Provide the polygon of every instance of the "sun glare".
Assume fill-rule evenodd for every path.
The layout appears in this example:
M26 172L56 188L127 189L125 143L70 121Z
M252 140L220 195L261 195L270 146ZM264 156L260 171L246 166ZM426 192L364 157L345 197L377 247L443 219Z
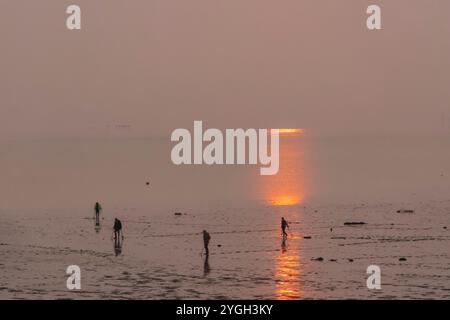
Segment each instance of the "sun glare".
M296 128L280 128L278 129L271 129L271 131L276 132L278 132L280 134L301 134L305 132L305 130L304 129Z

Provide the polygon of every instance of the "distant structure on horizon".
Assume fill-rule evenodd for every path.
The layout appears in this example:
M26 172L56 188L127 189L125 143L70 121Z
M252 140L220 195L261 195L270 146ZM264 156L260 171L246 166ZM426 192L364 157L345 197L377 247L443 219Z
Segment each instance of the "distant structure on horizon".
M117 135L130 134L132 131L132 126L131 124L121 123L118 123L114 124L108 124L107 123L106 128L109 134L119 134Z

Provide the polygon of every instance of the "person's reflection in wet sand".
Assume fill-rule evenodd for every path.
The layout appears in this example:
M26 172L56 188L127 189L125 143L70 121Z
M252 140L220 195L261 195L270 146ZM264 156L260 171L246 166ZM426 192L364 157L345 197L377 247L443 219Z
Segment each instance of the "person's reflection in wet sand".
M206 254L205 257L203 270L204 272L204 276L206 276L210 273L211 269L209 263L209 254Z
M114 241L114 251L116 255L117 256L121 254L122 252L122 247L124 238L122 228L122 224L120 220L116 218L115 219L115 220L113 228L113 232L114 236L113 235Z
M94 226L96 234L97 233L99 233L101 228L100 223L99 217L97 215L95 218L95 226Z
M284 237L282 238L281 247L281 252L284 253L287 251L286 238Z
M114 240L114 251L116 257L122 253L123 239L119 238L120 237L115 237Z

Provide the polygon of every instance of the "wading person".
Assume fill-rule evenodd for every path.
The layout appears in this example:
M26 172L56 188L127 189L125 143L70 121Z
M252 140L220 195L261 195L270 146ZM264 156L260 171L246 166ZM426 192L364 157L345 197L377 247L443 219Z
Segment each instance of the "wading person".
M281 224L282 234L283 238L287 238L288 236L288 234L286 232L286 228L289 228L289 224L288 223L284 218L283 216L281 219Z
M203 234L204 248L205 252L208 257L209 253L209 247L208 249L210 238L211 240L210 234L205 230L203 230Z

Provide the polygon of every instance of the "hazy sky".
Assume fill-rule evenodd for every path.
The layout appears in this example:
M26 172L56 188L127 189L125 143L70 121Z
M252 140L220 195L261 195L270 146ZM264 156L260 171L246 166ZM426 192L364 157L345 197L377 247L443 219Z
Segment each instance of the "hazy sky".
M157 0L70 0L1 0L0 5L0 137L91 137L109 135L159 135L168 137L172 130L179 127L191 127L194 120L203 120L206 127L303 127L315 132L376 131L437 131L443 128L442 116L449 110L450 56L450 2L446 0L374 0L370 1L352 0ZM382 8L383 30L374 32L365 29L366 9L369 4L379 4ZM82 8L82 31L66 30L66 6L77 3ZM117 126L132 126L130 130ZM445 116L450 120L450 111Z

